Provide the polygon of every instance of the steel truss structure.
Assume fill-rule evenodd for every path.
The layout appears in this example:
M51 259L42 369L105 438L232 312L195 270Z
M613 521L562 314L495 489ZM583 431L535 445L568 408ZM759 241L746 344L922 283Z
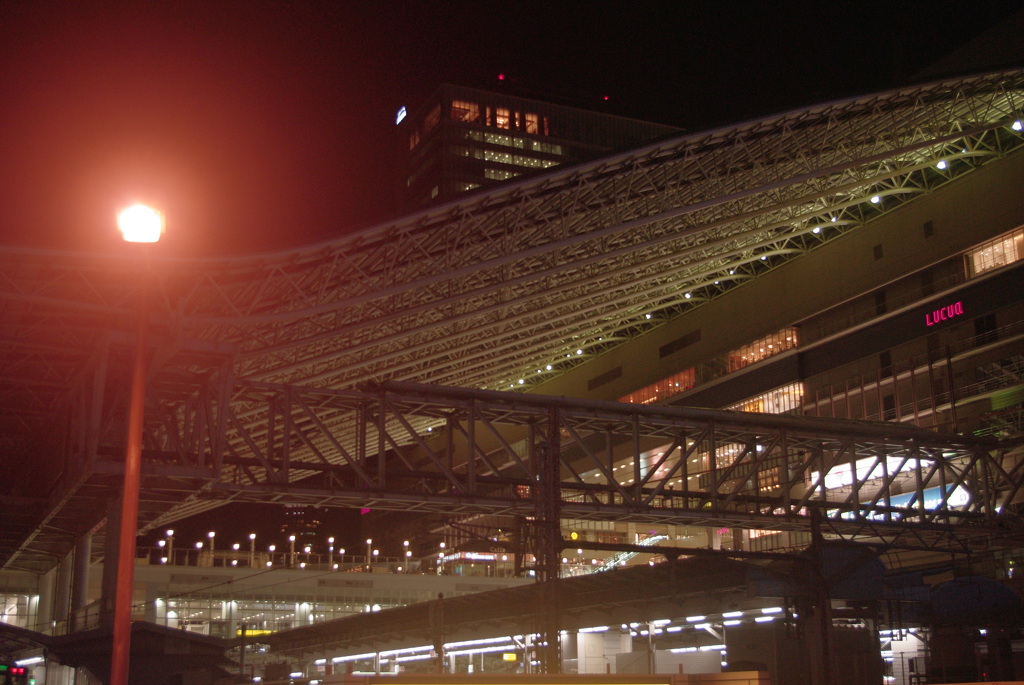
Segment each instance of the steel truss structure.
M229 408L229 423L237 427L226 461L244 470L248 478L231 483L219 477L215 490L232 499L263 501L276 493L306 504L368 506L382 510L537 517L552 500L558 503L554 518L670 523L750 529L807 530L815 513L830 534L927 547L974 528L988 535L1002 505L1015 498L1021 485L1018 470L1004 470L995 440L941 434L898 424L769 415L677 407L645 406L393 382L360 391L335 391L243 382ZM356 441L344 445L325 427L341 421L352 426ZM243 424L234 414L238 405L256 411L263 404L262 421ZM826 487L827 474L848 473L846 485ZM335 464L325 457L328 450L341 453L344 464ZM671 487L672 479L681 479L685 487ZM896 494L910 495L894 505Z
M521 478L532 470L485 453L466 461L466 480L429 449L421 431L441 416L421 415L401 431L378 431L381 441L372 451L358 433L374 423L353 420L355 408L312 412L314 392L328 405L364 384L396 379L464 388L527 390L809 250L1021 147L1024 71L1015 70L928 84L827 104L661 142L599 161L534 177L315 246L272 254L212 260L151 259L144 270L136 258L0 249L0 340L5 382L0 390L0 462L18 487L3 511L13 521L0 540L4 564L41 568L69 548L69 540L102 519L100 497L117 479L104 456L118 454L124 368L142 279L150 281L151 377L149 392L149 462L167 489L151 486L143 523L195 513L216 504L213 494L242 498L255 488L300 492L292 483L310 474L357 480L367 502L404 502L390 486L399 474L420 484L402 507L467 506L467 501L441 495L444 489L468 488L480 497L472 506L501 497L477 490L503 470ZM905 476L908 463L924 482L961 484L975 495L968 510L907 513L885 504L900 475L884 474L882 495L865 482L823 512L839 534L916 520L921 530L941 524L972 525L996 512L981 493L1013 493L1008 474L974 448L946 459L923 441L863 449L855 436L834 450L773 432L771 440L738 431L727 422L670 436L678 453L738 446L732 463L719 456L697 495L672 495L648 480L643 487L590 487L581 471L562 483L570 515L653 517L659 497L687 517L742 527L785 527L801 510L823 506L821 483L800 494L769 495L737 485L770 470L761 454L788 455L775 467L787 488L819 465L871 458ZM566 429L582 460L599 463L595 427L570 424L547 436L551 454ZM411 444L431 468L417 476L419 463L404 455ZM996 489L970 489L990 477ZM298 442L274 443L281 432ZM469 426L493 426L496 416ZM274 404L262 396L277 387Z

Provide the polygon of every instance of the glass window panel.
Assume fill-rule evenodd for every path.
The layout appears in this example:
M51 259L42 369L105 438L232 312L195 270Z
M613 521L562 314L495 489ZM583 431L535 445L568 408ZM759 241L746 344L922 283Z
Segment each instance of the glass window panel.
M539 119L537 114L533 113L525 113L524 118L524 129L526 133L533 134L538 134L539 130Z
M499 128L508 129L511 127L510 111L506 108L496 108L495 113L495 126Z
M688 389L693 387L695 383L695 368L690 368L618 399L619 402L642 404L651 404L663 401Z
M968 253L968 264L972 277L989 270L1001 267L1019 260L1024 256L1024 226L979 246Z
M742 347L729 352L727 358L727 366L729 373L744 367L785 351L794 348L798 345L797 328L787 328L771 334Z
M454 100L451 106L451 118L456 121L469 122L478 122L480 117L480 109L478 103L458 100Z
M802 383L798 382L780 387L726 408L735 411L753 412L779 414L796 411L801 406L804 392Z

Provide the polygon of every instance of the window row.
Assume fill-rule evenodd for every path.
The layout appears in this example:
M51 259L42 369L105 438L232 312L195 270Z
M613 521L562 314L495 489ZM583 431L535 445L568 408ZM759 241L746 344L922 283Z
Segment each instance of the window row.
M787 327L729 352L725 356L725 373L731 373L749 365L798 346L798 330L794 327ZM619 398L620 402L648 404L664 401L697 385L698 371L694 368L690 368ZM773 408L743 410L748 411L764 411L770 413L775 413ZM786 403L782 411L790 411L798 407ZM701 382L706 382L711 376L701 371ZM757 399L749 401L756 404ZM762 401L763 406L770 406ZM774 407L774 398L771 406Z
M557 161L548 159L541 159L524 155L513 154L508 152L480 149L460 145L451 147L454 155L528 168L544 169L559 165Z
M536 140L525 139L521 137L482 131L471 130L465 132L464 138L480 142L507 147L512 147L542 153L557 155L563 155L563 146L559 144Z
M968 274L971 278L989 270L1001 267L1020 260L1024 257L1024 226L983 244L967 253L967 262Z
M633 392L619 399L618 402L641 404L652 404L663 401L695 386L695 368L690 368L662 380Z
M450 115L452 120L467 123L474 123L497 128L520 131L535 135L550 135L550 123L548 117L529 112L521 112L505 107L481 106L475 102L456 100L451 103Z
M801 409L804 392L803 383L797 382L780 387L730 406L725 409L736 411L777 414L793 412Z
M729 352L727 356L727 367L729 373L767 358L798 346L798 337L796 328L791 327L782 329L769 335Z

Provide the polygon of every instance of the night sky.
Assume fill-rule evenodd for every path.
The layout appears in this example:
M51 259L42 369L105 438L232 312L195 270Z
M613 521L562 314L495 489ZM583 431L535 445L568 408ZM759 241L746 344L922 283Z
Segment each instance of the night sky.
M837 98L876 91L902 81L1023 5L1019 0L919 1L727 2L723 0L630 1L290 2L237 1L59 2L7 0L0 5L0 244L105 252L120 244L113 220L118 209L140 199L165 210L169 231L158 249L166 255L204 256L272 250L322 241L392 217L398 149L393 117L400 106L416 107L442 82L485 88L698 130ZM243 539L259 515L247 507L234 516L219 512L220 540ZM341 517L330 523L340 536L359 536L357 519ZM183 537L204 535L208 521L177 523Z
M269 250L321 241L393 216L396 150L393 120L398 106L416 107L442 82L496 89L697 129L890 86L1020 6L1021 2L733 2L694 0L671 2L390 2L196 2L155 0L151 2L3 2L0 15L0 243L105 251L119 240L112 217L126 202L143 199L164 209L169 231L159 250L169 255L212 255Z

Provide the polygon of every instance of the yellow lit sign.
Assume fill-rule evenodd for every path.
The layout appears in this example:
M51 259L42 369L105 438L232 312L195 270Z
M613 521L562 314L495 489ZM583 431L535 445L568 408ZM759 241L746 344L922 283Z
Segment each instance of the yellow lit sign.
M504 661L509 662L513 662L517 660L517 655L514 653L503 653L502 657Z

